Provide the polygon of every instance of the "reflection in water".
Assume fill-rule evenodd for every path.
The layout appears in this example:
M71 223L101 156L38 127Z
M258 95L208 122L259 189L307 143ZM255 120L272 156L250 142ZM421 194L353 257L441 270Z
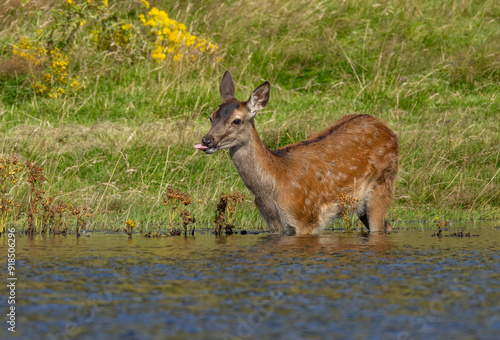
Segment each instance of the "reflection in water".
M261 242L258 246L269 247L275 249L302 251L312 251L316 252L321 251L371 250L376 251L387 251L390 247L390 241L386 234L336 234L336 238L329 234L304 235L290 236L283 236L271 234L261 238Z
M355 338L388 339L495 338L500 331L500 308L498 302L500 295L500 232L481 230L478 238L432 238L430 232L403 232L390 235L368 235L333 233L281 237L267 234L216 238L212 235L153 239L139 237L129 240L126 235L92 234L88 237L17 237L19 314L17 338L78 339L238 339L254 338L271 339L336 339ZM5 238L0 238L2 257L6 248Z

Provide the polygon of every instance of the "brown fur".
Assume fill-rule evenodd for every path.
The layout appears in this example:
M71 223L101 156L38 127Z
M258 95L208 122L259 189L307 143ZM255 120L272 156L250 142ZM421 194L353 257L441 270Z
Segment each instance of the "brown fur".
M385 219L386 210L392 199L395 178L398 170L398 145L396 136L383 122L370 115L350 115L342 118L329 128L307 140L289 145L276 150L270 150L264 146L258 135L253 122L256 111L264 107L269 97L269 83L265 83L258 87L247 102L241 102L235 107L234 88L230 74L225 72L220 88L224 103L211 116L213 126L201 142L209 148L208 152L214 152L220 149L228 148L232 159L242 179L249 190L254 194L257 207L266 222L274 233L312 233L317 229L340 215L339 198L342 193L359 200L356 206L360 219L371 232L391 231L391 227Z

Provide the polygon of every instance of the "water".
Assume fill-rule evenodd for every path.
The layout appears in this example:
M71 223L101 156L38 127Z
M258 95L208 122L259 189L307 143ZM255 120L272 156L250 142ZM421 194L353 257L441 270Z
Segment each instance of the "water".
M7 321L2 321L1 338L38 339L440 339L500 339L500 229L474 229L478 237L431 237L432 231L419 231L367 236L328 232L313 236L234 235L222 238L211 235L157 239L147 239L138 235L131 241L124 235L94 234L78 239L73 235L65 237L16 237L17 278L16 303L16 333L7 332ZM0 240L0 250L3 260L2 285L6 284L7 241L4 236ZM5 287L0 305L4 316L7 312Z

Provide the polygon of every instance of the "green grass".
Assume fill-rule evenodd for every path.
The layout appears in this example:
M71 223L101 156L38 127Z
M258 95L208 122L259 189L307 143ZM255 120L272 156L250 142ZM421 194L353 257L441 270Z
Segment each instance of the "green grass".
M190 32L216 43L224 61L208 56L193 62L156 64L147 54L141 55L142 41L134 41L134 54L119 50L103 51L93 47L82 31L73 42L63 47L68 55L72 74L79 75L84 86L76 95L66 95L55 99L33 94L27 73L12 61L12 44L25 35L31 37L50 20L49 13L55 2L47 0L0 10L0 95L0 155L7 156L17 153L21 159L41 163L47 175L46 192L61 200L71 200L95 209L95 222L114 224L134 219L138 226L165 222L167 213L161 197L169 185L191 193L193 200L192 211L201 226L210 226L219 194L239 190L248 195L237 214L238 223L244 227L265 228L226 151L210 156L195 151L192 147L209 129L208 115L220 104L218 85L224 70L230 69L236 84L236 97L246 99L254 88L267 79L273 84L270 103L257 117L257 128L264 142L273 149L302 139L331 125L341 116L355 112L372 114L386 121L399 137L401 158L394 205L389 218L399 221L445 218L465 220L500 218L500 3L496 1L316 1L232 1L228 4L207 0L191 3L158 0L153 4L187 26ZM118 17L137 22L137 14L145 12L139 1L112 2L109 9ZM25 200L21 182L12 193Z

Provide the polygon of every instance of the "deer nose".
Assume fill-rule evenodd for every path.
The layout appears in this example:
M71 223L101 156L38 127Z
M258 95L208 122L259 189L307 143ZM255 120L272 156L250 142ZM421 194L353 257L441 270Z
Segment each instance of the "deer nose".
M205 136L205 137L202 138L202 144L205 146L209 147L213 146L214 140L213 138Z

